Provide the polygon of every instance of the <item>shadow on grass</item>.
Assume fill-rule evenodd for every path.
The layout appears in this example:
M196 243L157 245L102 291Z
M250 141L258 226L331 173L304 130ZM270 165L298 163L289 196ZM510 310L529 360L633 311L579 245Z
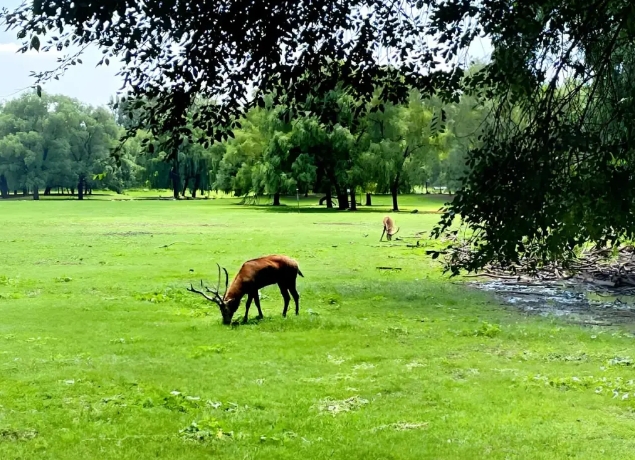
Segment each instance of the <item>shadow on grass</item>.
M251 317L247 323L242 323L242 320L232 322L231 329L238 330L245 327L258 327L259 330L270 332L297 331L317 330L315 329L336 331L357 329L357 326L348 318L334 317L330 318L326 318L314 313L312 314L307 311L297 316L294 314L289 315L285 318L279 313L265 314L264 318L260 319Z
M317 214L356 213L390 213L394 212L388 207L374 206L370 207L366 206L358 207L357 211L345 210L340 210L336 208L331 209L324 207L318 207L314 205L310 207L306 206L297 206L283 204L278 206L268 205L258 205L234 203L233 206L239 206L243 209L247 209L261 211L276 213ZM408 213L411 211L400 211L399 212ZM431 213L429 212L420 212L421 213Z
M266 316L262 318L255 316L250 316L247 322L244 322L243 317L244 319L244 305L243 307L243 313L236 316L240 316L238 318L234 318L230 326L233 329L235 329L246 326L252 326L257 325L268 318Z
M34 200L32 194L24 195L9 195L5 198L1 198L0 202L21 201L70 201L68 200L77 201L83 201L78 199L78 195L63 194L52 193L48 195L41 193L39 196L39 200ZM88 201L92 198L100 199L113 196L113 195L102 193L83 194L83 200Z
M454 195L434 194L427 195L402 195L404 200L401 205L404 209L397 211L393 211L391 202L377 204L369 206L358 204L355 212L349 209L341 210L336 207L332 208L327 208L325 204L319 205L319 196L308 197L300 199L299 204L291 197L287 197L282 204L275 206L270 201L266 203L255 201L248 202L242 201L233 203L232 206L240 206L244 209L248 209L276 213L321 214L346 212L367 213L391 213L396 212L405 214L410 213L415 209L423 206L423 210L419 209L417 214L441 214L440 209L447 203L453 201ZM438 206L439 209L428 209L433 206Z
M179 198L178 200L172 197L164 197L142 196L132 196L124 198L113 198L113 201L156 201L206 201L211 199L203 198Z

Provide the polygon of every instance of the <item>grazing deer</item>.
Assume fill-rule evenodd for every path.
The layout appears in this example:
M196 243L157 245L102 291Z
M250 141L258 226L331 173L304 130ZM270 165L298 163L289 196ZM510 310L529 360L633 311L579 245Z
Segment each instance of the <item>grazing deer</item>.
M399 228L398 227L395 231L395 225L393 220L388 216L386 216L383 220L383 230L382 235L380 238L380 243L382 240L385 233L389 242L392 238L392 236L396 234L399 230Z
M191 283L188 291L200 294L208 300L215 303L219 306L223 320L223 324L230 325L233 316L239 307L242 297L248 295L243 323L247 323L250 304L254 301L258 310L259 318L263 318L258 292L262 288L277 283L284 300L283 316L286 317L290 299L289 292L294 299L296 316L299 314L299 295L296 289L296 283L297 275L304 277L298 266L297 261L284 255L271 255L244 262L228 289L228 275L227 270L223 268L225 275L225 293L221 296L218 291L221 279L221 268L218 264L218 283L216 289L205 287L205 291L212 294L211 297L201 290L195 289ZM201 289L204 284L201 280Z

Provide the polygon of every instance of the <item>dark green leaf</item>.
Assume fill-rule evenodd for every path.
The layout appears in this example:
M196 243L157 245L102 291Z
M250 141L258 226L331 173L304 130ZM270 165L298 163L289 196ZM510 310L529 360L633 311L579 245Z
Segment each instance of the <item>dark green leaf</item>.
M31 48L36 49L34 50L39 51L40 47L40 41L38 37L39 36L34 35L31 40Z

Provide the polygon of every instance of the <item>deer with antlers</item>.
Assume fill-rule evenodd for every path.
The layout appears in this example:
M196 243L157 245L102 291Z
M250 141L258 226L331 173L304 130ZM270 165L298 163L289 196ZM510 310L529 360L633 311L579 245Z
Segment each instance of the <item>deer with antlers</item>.
M233 316L238 309L242 298L247 295L244 323L248 321L248 314L252 301L256 304L260 319L263 318L258 292L262 288L270 285L277 284L284 300L283 316L286 317L290 299L292 296L295 303L295 314L299 315L299 295L296 289L296 280L298 275L304 277L298 266L297 261L284 255L271 255L250 260L243 264L228 288L228 273L226 269L222 268L225 275L225 292L222 296L219 292L221 277L221 268L218 263L218 282L216 288L204 287L201 279L201 290L195 289L191 283L188 291L199 294L219 306L223 320L223 324L230 325Z
M399 230L399 228L398 227L395 231L395 225L393 220L388 216L386 216L383 220L383 230L382 235L380 238L380 243L382 240L385 233L389 242L392 238L392 236L396 234Z

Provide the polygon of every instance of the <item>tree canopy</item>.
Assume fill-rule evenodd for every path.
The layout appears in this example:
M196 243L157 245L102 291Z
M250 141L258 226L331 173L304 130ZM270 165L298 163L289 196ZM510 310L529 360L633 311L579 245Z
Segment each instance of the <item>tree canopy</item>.
M446 23L450 41L460 40L460 26L470 19L478 32L492 37L494 51L491 63L469 80L466 89L485 96L493 102L491 122L485 131L480 145L470 151L468 158L469 171L462 188L446 211L437 234L450 227L454 218L460 216L464 225L470 229L471 257L465 258L454 252L451 263L455 274L461 269L475 270L490 262L508 265L525 258L537 266L553 260L569 261L579 247L587 243L614 245L635 237L635 193L633 183L635 168L632 118L635 108L633 71L635 10L630 3L612 0L505 2L483 5L478 2L449 1Z
M356 193L366 193L366 204L371 205L371 193L393 193L393 208L398 209L398 195L429 185L447 185L453 178L443 172L449 169L448 161L454 154L461 162L466 156L457 133L476 123L484 114L465 105L471 103L468 97L456 104L442 104L438 101L424 98L415 90L404 104L385 103L384 112L373 110L381 101L377 98L365 105L362 112L351 110L358 104L342 91L330 91L320 100L311 101L312 111L304 111L288 123L279 115L288 107L273 104L270 96L264 108L253 107L240 119L241 127L234 130L234 138L207 146L196 141L206 134L193 128L194 140L180 143L176 155L169 159L162 139L142 129L122 144L119 165L109 153L124 136L129 119L122 115L120 108L91 107L64 96L27 93L0 106L0 190L5 199L12 192L30 193L37 199L42 188L46 196L56 189L80 195L95 188L108 188L120 193L129 188L172 189L175 198L216 190L253 200L269 195L278 206L282 195L311 192L324 195L319 199L330 207L335 201L340 209L356 208ZM141 146L145 139L155 147L151 152ZM329 123L320 121L327 113L334 117Z
M94 108L64 96L37 95L29 93L0 106L0 192L5 199L12 190L32 190L34 199L39 199L39 190L43 188L48 195L52 188L62 187L73 191L77 190L80 200L85 191L96 185L111 187L122 181L122 168L117 168L109 152L119 139L121 132L110 112L104 108Z
M91 44L103 49L102 65L113 59L123 61L122 75L131 102L129 109L144 107L141 117L129 117L136 122L134 128L143 127L158 135L166 134L167 154L174 156L181 140L192 138L192 127L203 130L210 139L223 140L238 126L237 119L266 93L273 94L276 102L285 105L290 115L314 93L323 94L325 89L341 86L361 104L370 99L378 85L382 85L383 99L398 102L406 99L408 86L427 93L442 90L444 95L456 97L460 72L438 71L435 59L439 47L428 45L425 25L429 20L423 1L403 0L395 4L376 0L350 0L235 2L179 0L140 2L127 0L79 2L38 0L12 11L4 10L0 19L23 40L23 50L78 49L61 60L59 67L36 75L38 83L57 77L70 65L81 64L80 51ZM187 115L196 102L197 110L193 118ZM447 48L446 58L458 51L454 48ZM258 97L254 100L249 90L257 90Z
M462 175L457 196L445 211L436 235L450 228L458 215L467 227L473 251L469 258L453 258L453 272L477 269L494 260L506 265L527 257L537 264L571 257L579 246L589 242L604 246L635 238L633 135L633 46L635 35L635 8L621 0L547 0L483 2L479 0L427 0L390 2L359 0L304 2L229 2L178 0L159 2L78 2L64 1L38 1L12 12L4 11L0 20L14 30L24 42L23 50L98 45L104 52L104 63L116 57L124 62L123 78L128 89L130 137L137 127L146 127L155 138L166 136L166 158L177 158L183 141L225 139L240 129L240 119L255 103L266 106L265 95L270 94L284 124L300 118L302 125L280 134L265 152L280 161L293 159L292 139L302 139L304 149L315 149L322 142L332 142L334 155L321 167L319 154L312 155L317 182L325 177L342 190L353 184L382 186L399 157L397 147L405 149L397 133L368 148L372 130L361 133L370 118L362 115L376 96L382 102L373 109L384 113L406 102L415 89L429 102L436 94L444 104L473 97L476 104L486 101L492 116L474 127L483 135L445 153L445 164L417 166L419 159L408 156L404 165L411 172L398 178L423 178L428 171L449 175ZM490 37L494 48L490 63L465 76L457 56L478 36ZM264 178L268 191L286 182L276 168L257 171L258 161L241 173ZM39 83L58 76L66 67L81 61L73 54L62 60L59 68L36 76ZM344 97L351 97L351 124L334 116ZM357 174L365 160L377 173L375 179ZM38 144L35 139L24 139L25 153ZM329 101L323 98L339 92L343 94ZM440 71L439 60L449 64Z

